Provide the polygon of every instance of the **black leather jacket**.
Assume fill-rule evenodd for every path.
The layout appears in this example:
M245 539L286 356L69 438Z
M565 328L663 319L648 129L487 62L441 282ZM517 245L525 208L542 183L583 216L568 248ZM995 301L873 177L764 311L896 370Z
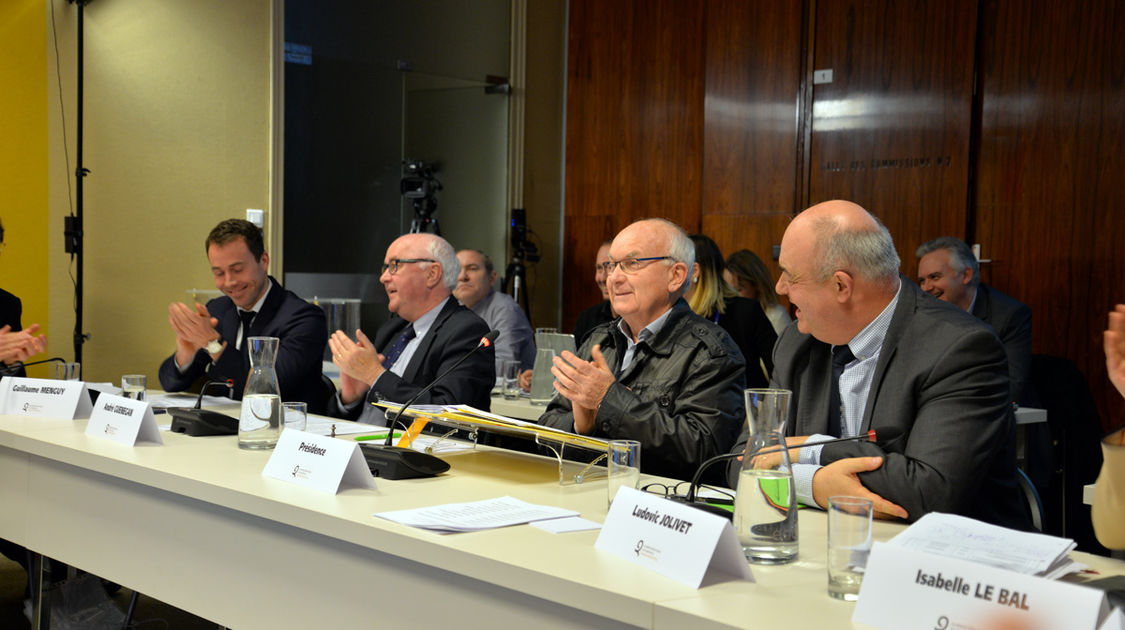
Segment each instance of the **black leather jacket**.
M729 451L745 420L743 393L745 381L745 363L741 353L728 334L714 323L693 313L681 298L673 307L663 327L651 340L638 344L632 363L609 389L596 414L594 436L607 439L634 439L641 442L641 468L644 473L689 480L703 460ZM609 366L617 372L628 343L615 321L595 327L580 348L579 356L590 360L593 344L599 344ZM570 401L557 395L540 420L541 424L574 432L573 415ZM704 479L722 479L723 466L717 464Z

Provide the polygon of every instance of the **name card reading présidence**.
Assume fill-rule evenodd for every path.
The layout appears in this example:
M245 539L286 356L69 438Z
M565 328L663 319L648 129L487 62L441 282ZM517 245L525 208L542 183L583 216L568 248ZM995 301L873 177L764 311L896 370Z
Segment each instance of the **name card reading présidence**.
M377 485L355 440L343 440L285 428L263 471L265 476L334 494L344 485L373 488Z
M882 629L923 628L973 628L996 627L1065 628L1077 630L1095 630L1108 611L1102 590L1019 573L964 560L931 554L904 547L876 542L870 556L852 620Z
M130 446L142 441L164 444L149 403L106 393L101 393L95 402L85 434L92 437L107 439Z
M17 415L63 419L84 419L89 417L92 407L85 383L81 381L69 381L16 377L6 377L0 381L2 388L0 392L0 414Z
M712 570L753 581L753 576L730 522L724 518L632 488L622 487L616 494L595 547L698 589L706 575Z

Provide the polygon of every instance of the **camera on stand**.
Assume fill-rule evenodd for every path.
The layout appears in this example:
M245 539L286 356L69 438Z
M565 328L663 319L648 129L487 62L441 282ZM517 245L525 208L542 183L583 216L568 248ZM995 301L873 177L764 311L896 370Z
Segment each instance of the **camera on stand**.
M437 205L436 193L443 189L442 183L434 177L439 167L421 160L405 159L403 163L403 176L400 182L400 191L403 197L411 200L414 212L410 233L418 233L431 232L440 236L440 229L437 219L433 217L437 210Z
M509 292L515 301L524 309L525 313L529 313L529 302L525 288L526 282L526 270L525 261L531 263L538 262L540 258L538 250L535 244L527 240L526 211L522 208L513 208L510 222L512 257L505 271L505 292Z

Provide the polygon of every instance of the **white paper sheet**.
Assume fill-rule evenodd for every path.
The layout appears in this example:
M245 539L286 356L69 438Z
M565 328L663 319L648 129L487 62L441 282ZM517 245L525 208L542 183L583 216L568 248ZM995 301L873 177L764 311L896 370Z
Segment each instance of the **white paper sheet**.
M557 507L531 504L509 496L473 502L447 504L415 509L376 513L372 516L442 533L465 532L499 528L542 520L578 515L578 512Z

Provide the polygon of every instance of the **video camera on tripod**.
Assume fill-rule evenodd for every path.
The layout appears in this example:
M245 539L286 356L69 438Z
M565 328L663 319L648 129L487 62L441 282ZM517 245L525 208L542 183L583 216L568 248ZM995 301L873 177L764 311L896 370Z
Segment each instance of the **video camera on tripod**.
M403 197L411 199L414 211L414 218L411 225L410 233L421 233L429 231L432 224L432 233L440 235L440 229L437 219L433 216L437 209L436 193L443 189L442 183L434 177L439 167L421 160L405 159L403 163L403 176L400 182L400 191Z

